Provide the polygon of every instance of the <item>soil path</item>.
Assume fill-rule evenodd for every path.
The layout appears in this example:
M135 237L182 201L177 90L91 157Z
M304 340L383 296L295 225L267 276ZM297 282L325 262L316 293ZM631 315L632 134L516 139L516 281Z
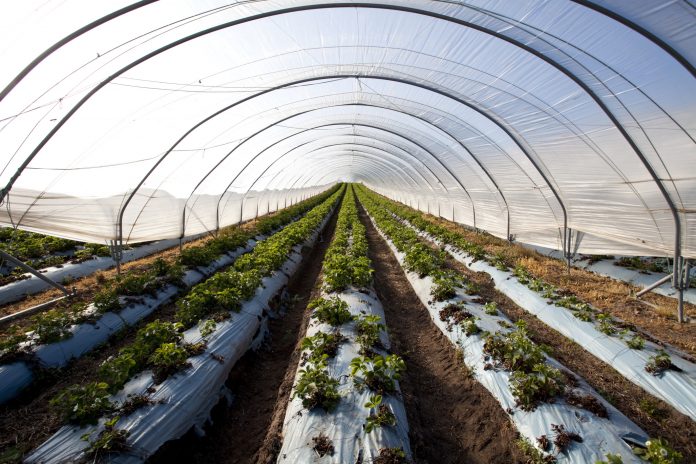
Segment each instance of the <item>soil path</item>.
M206 428L206 437L200 438L191 432L179 440L166 444L147 462L160 463L185 462L189 464L230 463L250 463L258 459L259 454L266 455L278 445L265 446L264 439L275 423L278 408L284 413L298 361L298 343L305 331L306 318L305 311L321 269L325 252L335 229L337 214L335 213L323 232L321 241L311 249L305 250L303 263L288 284L288 293L295 296L294 302L283 317L271 320L269 324L269 339L265 347L257 352L248 352L234 367L226 383L234 396L233 405L228 408L223 403L214 408L212 415L213 425ZM288 386L286 380L287 372L292 372Z
M469 376L458 352L432 322L426 309L421 304L393 254L360 207L360 216L367 229L370 256L375 270L375 288L384 308L393 351L405 359L407 370L400 383L409 420L411 445L416 463L521 463L527 460L515 444L517 434L506 413L484 387Z

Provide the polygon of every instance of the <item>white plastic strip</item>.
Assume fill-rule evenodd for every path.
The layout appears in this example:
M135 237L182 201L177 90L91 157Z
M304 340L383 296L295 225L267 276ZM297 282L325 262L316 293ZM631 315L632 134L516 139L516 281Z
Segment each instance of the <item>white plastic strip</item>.
M619 338L606 335L598 330L593 323L582 321L574 316L570 310L554 304L549 304L547 300L521 283L511 272L499 270L482 260L474 261L471 257L447 244L445 248L455 259L474 271L487 273L491 276L497 289L513 300L516 304L526 311L536 316L547 325L578 344L602 361L608 364L626 378L649 393L661 399L682 413L696 421L696 365L680 357L675 352L670 352L672 363L683 371L666 370L661 376L654 376L645 370L645 366L651 356L656 354L661 347L646 340L644 349L640 350L631 349ZM443 244L428 234L419 231L419 235L442 246Z
M125 327L134 325L168 302L179 293L180 289L174 285L169 285L159 291L155 297L143 296L142 302L129 304L118 313L106 312L96 322L73 325L70 329L72 336L59 342L31 347L31 351L42 366L54 368L64 367L72 360L81 356L107 341L113 335ZM29 363L22 361L0 366L0 404L12 399L32 382L33 376ZM257 242L250 239L246 246L220 257L207 267L186 270L182 280L187 287L191 287L223 267L229 265L240 255L251 251ZM93 303L85 311L94 311Z
M397 382L397 393L393 395L384 395L382 404L386 404L396 417L396 425L392 427L378 427L366 434L363 427L370 410L364 406L372 393L367 389L357 390L350 375L350 363L353 358L360 356L355 322L341 325L340 332L349 339L341 344L337 354L328 364L329 375L340 380L339 391L342 399L335 410L328 413L319 408L308 411L303 407L301 398L292 399L287 409L283 425L283 442L277 463L302 463L317 462L326 463L371 462L378 456L381 448L402 448L410 460L411 453L408 435L409 431L405 409ZM367 293L352 288L343 292L331 294L337 296L348 304L348 309L354 316L365 315L378 315L384 324L384 314L381 303L372 289ZM330 439L335 449L334 454L320 458L314 450L312 438L323 434ZM313 319L307 328L307 336L312 336L321 331L327 333L334 331L331 326ZM388 350L389 342L386 332L382 331L380 337L382 343ZM295 384L300 376L298 367ZM383 350L375 350L381 355Z
M110 461L116 463L140 463L156 452L165 442L179 438L192 427L202 427L209 419L210 410L225 394L224 382L237 361L250 347L257 331L262 326L263 312L270 300L282 289L297 269L302 260L302 246L311 246L332 215L330 211L317 230L302 244L295 246L288 259L277 273L264 279L254 298L244 303L239 313L233 313L231 319L218 324L216 331L207 338L207 347L205 353L188 359L193 366L155 387L152 371L145 371L128 382L111 400L124 401L128 395L145 394L152 386L157 389L150 397L154 403L162 399L163 403L146 406L119 420L115 428L130 431L128 439L129 451L110 457ZM105 419L101 419L97 426L64 426L26 458L25 462L46 464L70 462L80 457L89 443L79 438L86 433L92 433L95 437L103 428ZM190 344L202 341L198 325L184 332L184 340Z
M503 330L497 322L503 320L510 322L501 316L492 316L485 314L481 305L473 302L473 297L467 295L459 288L454 299L443 302L431 302L430 292L433 285L432 277L419 278L414 272L405 271L406 276L422 303L427 309L434 323L453 344L462 350L465 361L480 383L494 396L504 410L513 411L511 419L520 433L532 443L536 443L536 438L545 435L551 439L554 435L551 424L563 424L566 430L578 433L583 439L583 443L573 443L564 454L557 455L558 462L571 463L586 463L604 459L607 453L621 454L624 463L641 462L621 436L630 433L647 436L641 429L605 400L583 381L579 386L584 392L597 398L608 411L609 419L599 418L591 413L568 404L559 397L555 403L542 403L534 411L526 412L516 407L516 402L510 390L509 381L510 373L502 370L490 369L486 371L483 348L484 342L483 338L475 335L468 336L458 327L454 326L450 332L446 323L440 320L438 311L454 301L465 301L467 310L477 317L477 324L481 329L492 332ZM399 262L403 266L405 255L397 250L391 241L384 235L371 218L380 235L385 239ZM553 367L562 367L557 361L547 358Z
M57 282L61 282L65 279L73 279L80 278L111 267L115 266L116 262L110 257L96 257L96 258L75 264L65 264L60 267L53 266L40 270L45 276ZM0 288L0 306L22 299L26 296L38 293L50 288L49 284L29 273L30 278L10 283ZM128 250L124 250L121 262L124 263L141 258L178 245L179 239L167 239L136 247ZM183 239L184 243L198 238L202 235L195 235Z

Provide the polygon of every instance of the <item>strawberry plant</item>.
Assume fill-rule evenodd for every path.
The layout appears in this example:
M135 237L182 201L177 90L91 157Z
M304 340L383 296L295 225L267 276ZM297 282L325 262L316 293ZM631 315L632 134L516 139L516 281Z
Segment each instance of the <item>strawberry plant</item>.
M682 454L672 448L667 441L661 438L656 439L647 440L645 449L635 449L634 452L644 460L652 464L677 464L681 462L683 458Z
M519 370L513 372L510 378L510 388L518 406L525 411L533 411L539 403L548 401L559 394L563 391L562 377L560 371L543 363L540 363L533 366L529 372Z
M155 383L160 383L173 374L190 366L188 359L189 353L185 348L178 346L174 343L162 343L153 353L149 358L148 363L152 365Z
M350 364L351 368L351 375L354 379L354 383L360 388L367 387L372 391L381 394L388 393L392 393L396 391L396 381L400 378L401 374L405 369L405 364L402 358L394 354L386 356L376 355L372 357L364 356L357 357L352 360Z
M432 271L433 285L431 291L431 295L435 301L444 301L456 297L456 288L462 284L462 278L456 271L450 270L438 270L433 272Z
M66 421L78 424L78 425L95 424L101 416L113 410L115 406L109 399L109 385L103 382L92 382L82 386L78 385L70 387L64 390L51 400L50 404Z
M327 357L325 354L316 362L300 370L300 375L293 396L301 399L304 407L310 410L316 407L320 407L328 412L332 411L337 405L340 400L340 396L338 392L339 381L328 374L326 361Z
M645 339L639 335L635 334L625 342L630 349L638 350L642 350L644 348L645 344Z
M356 341L360 344L362 353L368 353L372 348L377 347L380 342L380 330L386 330L386 327L381 322L381 318L376 315L360 315L356 323L356 329L358 334Z
M304 338L301 343L301 349L310 351L309 362L316 362L326 356L329 358L335 357L338 351L340 344L347 339L339 332L331 333L331 334L319 331L313 336Z
M314 300L308 305L308 309L313 310L313 317L317 318L320 322L327 323L335 327L337 327L353 320L354 318L348 309L348 304L336 296L327 299L323 298L318 298Z
M381 448L377 457L373 459L372 464L408 464L409 462L407 458L405 453L402 448Z
M491 301L484 304L484 312L489 315L495 316L499 314L498 313L497 303Z
M371 433L376 427L392 426L396 425L396 417L386 404L382 404L382 395L372 395L364 406L373 410L367 418L364 427L366 433Z
M130 433L126 430L116 429L115 426L121 417L117 416L105 422L103 430L98 435L94 441L89 440L90 432L81 437L84 441L89 441L89 446L85 451L85 455L90 459L96 462L106 454L128 450L127 439Z
M671 365L671 359L668 353L664 350L658 350L657 354L650 356L648 362L646 363L645 370L655 376L660 377L666 370L670 369Z

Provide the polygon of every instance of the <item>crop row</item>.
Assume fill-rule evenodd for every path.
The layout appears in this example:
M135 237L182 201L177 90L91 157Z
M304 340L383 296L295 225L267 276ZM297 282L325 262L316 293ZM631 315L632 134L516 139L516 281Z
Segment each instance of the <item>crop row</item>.
M109 246L92 243L82 243L74 241L11 228L0 228L0 250L5 251L21 261L36 269L40 269L50 266L61 265L66 262L80 262L90 259L94 256L110 256ZM22 269L14 267L8 263L4 263L4 268L7 274L0 277L0 286L22 279L27 277Z
M105 360L98 369L98 381L74 385L59 393L51 402L67 423L78 426L95 425L100 418L106 417L87 437L89 444L86 454L91 457L110 452L119 451L126 445L129 431L117 427L119 420L154 402L147 393L127 396L120 392L135 375L148 368L151 372L153 385L166 384L169 378L192 365L192 357L199 357L206 352L208 339L217 337L216 331L222 326L228 329L234 324L235 313L263 287L262 279L270 277L287 262L294 247L304 242L320 226L343 193L341 188L311 210L302 218L257 244L253 251L241 256L230 268L193 287L189 293L176 302L177 310L173 322L155 321L138 330L134 341L120 350L117 355ZM196 343L186 342L193 328L199 337ZM210 352L208 356L222 363L229 362Z
M477 288L461 276L459 282L454 282L452 294L437 304L439 270L443 257L441 251L424 244L413 229L404 226L386 207L386 200L362 188L358 188L359 199L368 211L377 227L391 243L404 267L412 272L407 275L436 324L450 340L460 346L476 378L506 407L508 395L514 400L513 409L508 409L512 419L527 438L526 451L540 460L566 457L574 442L580 443L584 440L572 428L584 430L585 444L572 448L574 454L588 458L603 450L613 462L622 462L618 452L626 459L632 459L627 446L618 436L628 428L636 433L643 433L594 392L582 381L544 353L543 349L529 338L524 324L513 325L499 313L494 303L482 301L476 296ZM648 449L638 450L647 456L663 452L677 460L679 455L662 440L650 440ZM588 411L591 415L573 413L574 407ZM601 428L603 436L587 437L588 433L593 434ZM414 261L413 253L422 258ZM535 431L544 433L526 436ZM430 295L424 294L424 290L430 290ZM579 423L576 417L584 417ZM544 423L547 419L552 426Z
M129 302L146 295L154 296L163 288L170 284L183 286L182 278L185 268L207 267L216 259L223 255L246 245L249 240L258 235L264 235L281 227L328 198L332 191L317 196L283 210L271 216L260 218L252 227L246 228L233 227L222 231L218 236L200 245L189 247L183 250L177 262L168 262L160 258L154 261L149 265L140 267L137 271L130 271L109 279L104 278L99 282L101 289L95 293L92 308L88 308L88 303L72 303L68 300L60 303L55 309L33 316L28 331L17 325L10 327L0 339L0 360L5 361L14 355L25 354L32 344L43 344L54 343L72 336L71 326L92 320L96 317L107 312L118 312Z
M0 339L0 378L3 382L0 398L5 401L11 398L33 381L32 370L36 367L62 367L74 357L78 357L105 341L127 325L133 325L194 283L224 264L231 262L231 256L251 247L253 243L248 240L258 233L277 229L323 201L336 190L332 190L297 204L272 216L262 218L246 230L238 228L229 229L202 245L191 248L198 257L208 253L211 248L219 259L217 264L206 268L196 267L185 257L179 259L189 264L158 259L136 271L129 272L109 280L103 279L100 284L101 289L94 295L93 304L62 302L57 308L33 316L29 323L29 330L19 325L12 326Z
M600 311L567 290L558 288L532 275L519 261L512 270L504 252L487 253L479 246L467 240L460 233L450 230L418 212L385 198L379 198L384 208L420 231L451 253L454 258L473 269L482 270L492 276L497 287L527 311L537 316L545 323L582 346L591 353L615 369L623 376L649 393L663 400L679 411L696 420L696 365L677 354L670 354L657 339L646 340L634 326L617 320L607 313ZM523 287L518 289L517 283Z
M410 453L405 412L399 393L398 380L406 365L399 356L387 352L388 341L380 303L371 287L372 268L368 255L366 232L358 217L353 190L350 186L339 211L335 235L325 255L322 272L323 282L323 296L312 301L309 306L312 311L312 322L302 343L303 354L293 393L293 401L288 409L284 426L284 437L279 462L303 462L316 453L321 456L338 453L334 458L340 461L352 461L361 456L374 462L405 462ZM341 446L339 450L334 449L333 442L345 443L348 436L355 446ZM341 416L340 427L333 427L336 415ZM309 441L307 434L313 435Z

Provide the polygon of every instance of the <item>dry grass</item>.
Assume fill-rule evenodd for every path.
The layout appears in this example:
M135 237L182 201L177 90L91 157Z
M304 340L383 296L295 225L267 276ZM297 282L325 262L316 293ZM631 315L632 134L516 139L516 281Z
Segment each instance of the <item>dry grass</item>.
M598 275L584 269L572 268L569 274L565 263L559 260L544 256L535 251L517 244L511 244L488 234L478 233L443 219L428 216L428 219L460 234L468 240L481 246L489 253L501 255L511 267L519 264L525 267L531 275L557 287L562 290L570 292L602 311L610 314L616 318L633 325L650 339L671 344L692 356L696 356L696 324L679 324L676 319L676 299L652 293L646 295L639 300L633 296L641 289L633 285L607 277ZM685 302L684 307L685 315L696 320L696 306Z

